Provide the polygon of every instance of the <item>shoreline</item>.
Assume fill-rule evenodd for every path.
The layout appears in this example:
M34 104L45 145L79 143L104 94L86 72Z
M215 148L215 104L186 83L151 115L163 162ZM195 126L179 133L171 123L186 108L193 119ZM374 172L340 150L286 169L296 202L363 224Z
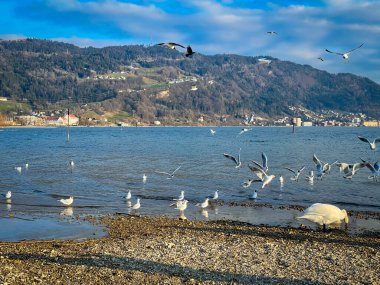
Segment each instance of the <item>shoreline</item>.
M263 284L375 284L380 278L380 235L349 236L344 231L332 230L325 232L302 229L261 226L254 226L240 222L218 221L183 221L166 217L141 217L121 215L108 215L99 220L90 217L86 220L104 225L108 230L108 235L99 239L94 239L59 241L55 240L41 241L0 242L0 280L2 284L100 284Z

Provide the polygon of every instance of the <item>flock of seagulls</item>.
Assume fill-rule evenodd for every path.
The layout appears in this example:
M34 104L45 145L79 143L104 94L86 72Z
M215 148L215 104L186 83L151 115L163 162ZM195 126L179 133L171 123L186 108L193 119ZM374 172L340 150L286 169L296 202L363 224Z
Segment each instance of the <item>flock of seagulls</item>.
M358 162L352 163L335 161L331 163L319 159L315 153L312 158L315 165L315 170L310 170L305 179L311 183L317 180L322 180L325 176L330 174L333 166L339 167L339 171L344 173L344 179L353 179L354 175L362 168L368 168L371 174L367 178L377 182L380 175L380 162L371 163L362 159ZM323 226L324 230L328 225L344 220L348 224L348 217L345 210L341 210L333 205L316 203L305 210L302 216L298 217L299 220L308 220ZM276 175L272 174L269 165L268 156L262 151L261 158L261 163L252 159L247 165L250 170L256 177L251 177L242 183L242 188L248 188L257 183L261 183L261 189L266 188L274 179ZM181 191L180 195L176 198L173 198L174 203L169 205L180 212L180 219L186 219L184 212L188 208L189 201L185 199L185 191ZM208 215L204 210L210 206L211 201L215 201L219 199L219 190L216 190L213 194L205 198L203 202L195 204L202 212L203 215ZM298 182L306 167L305 165L298 169L297 168L283 167L288 171L292 174L290 181ZM241 158L241 147L236 158L228 153L223 153L223 156L234 163L234 168L241 168L243 165ZM131 191L128 191L125 197L129 208L133 211L137 211L141 206L141 199L137 198L136 203L132 205L131 201L132 197ZM60 203L68 210L66 214L72 212L71 206L74 201L74 196L57 200ZM364 137L358 136L359 140L368 144L370 149L375 151L380 138L370 140ZM159 171L155 171L157 174L166 176L167 179L173 179L182 166L182 163L173 172ZM25 163L24 167L16 165L15 170L19 173L29 168L29 163ZM12 193L9 191L2 195L6 199L7 204L11 204ZM258 189L254 189L252 193L248 195L249 199L257 199L258 195ZM72 159L68 164L71 172L73 171L75 163ZM281 189L284 184L284 177L280 174L279 179ZM148 176L144 173L142 177L143 184L147 183ZM245 128L240 131L238 135L241 135L251 130ZM217 131L210 129L211 135L215 135Z

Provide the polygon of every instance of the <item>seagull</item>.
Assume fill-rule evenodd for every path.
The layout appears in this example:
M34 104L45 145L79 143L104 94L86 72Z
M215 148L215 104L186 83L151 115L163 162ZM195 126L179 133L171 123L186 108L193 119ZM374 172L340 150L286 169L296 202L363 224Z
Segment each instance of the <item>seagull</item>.
M18 173L21 173L22 171L22 167L20 166L16 166L15 169Z
M180 201L177 201L176 206L176 208L174 208L182 212L186 209L188 204L188 200L184 200Z
M63 199L57 200L63 204L63 205L68 206L72 204L74 200L73 196L70 196L70 197L66 199Z
M323 175L325 175L326 174L324 170L326 164L323 164L323 163L320 159L319 160L315 154L313 156L313 160L316 165L316 174L317 178L318 178L322 179Z
M69 165L71 172L73 172L74 166L75 165L73 160L72 159L69 163Z
M248 179L248 180L243 182L242 186L245 188L246 188L250 187L253 182L262 182L262 180L260 179Z
M172 199L176 201L180 201L184 200L184 190L183 192L182 190L180 196L176 199Z
M211 135L215 135L216 131L212 129L210 129L210 131Z
M365 44L363 42L361 45L347 52L343 53L334 52L327 49L325 49L325 51L331 53L335 54L340 55L344 58L342 59L348 60L349 58L349 54L354 51L360 48Z
M185 55L186 57L190 57L195 53L192 49L190 45L188 46L187 47L187 51Z
M225 157L235 162L236 166L234 167L237 168L241 167L241 161L240 157L241 147L239 150L238 159L237 159L231 155L230 155L226 153L223 154Z
M330 224L340 222L344 219L346 226L348 223L348 216L346 210L341 210L337 207L331 204L327 204L315 203L305 210L302 216L295 218L298 219L305 219L313 222L323 226L323 229L326 230L326 226Z
M250 194L248 198L251 199L256 199L257 197L257 190L255 189L253 193L251 195Z
M27 161L25 164L25 169L27 170L29 166L29 163Z
M5 194L1 194L8 200L9 198L10 200L12 195L11 191L7 191L7 193Z
M145 173L143 175L143 183L145 184L147 181L147 177Z
M354 175L355 175L358 170L366 166L366 163L362 162L361 163L359 162L360 163L355 163L352 165L352 169L350 173L349 171L344 177L343 175L343 178L348 179L352 179Z
M326 174L330 174L331 168L331 167L337 163L339 162L337 161L335 161L335 162L331 164L327 163L324 164L323 168L323 172Z
M126 200L130 200L132 196L131 193L131 191L129 190L125 198Z
M314 180L314 171L310 170L312 171L310 171L308 176L306 176L306 180L310 182L311 184Z
M377 178L380 174L380 163L379 161L375 163L373 165L369 162L367 162L362 159L363 163L365 163L365 166L371 171L372 175L368 176L368 179L375 179L373 180L377 181Z
M347 174L351 171L352 171L353 166L354 164L345 163L341 162L337 162L336 164L339 168L340 172L342 172L342 171L346 174Z
M175 51L176 47L179 47L184 48L186 47L179 44L171 42L168 43L161 43L157 44L157 45L166 47L172 49L174 49Z
M380 137L379 137L373 140L375 141L371 142L366 138L359 136L358 137L361 141L366 142L370 145L370 149L373 150L377 149L376 148L376 143L380 142Z
M214 194L211 198L212 200L216 200L220 197L219 196L218 194L219 190L216 190L214 193Z
M252 129L246 128L242 128L238 135L240 135L251 130Z
M286 167L284 168L286 169L293 173L294 175L294 177L289 178L294 181L297 181L298 182L299 177L302 172L305 168L305 166L302 167L302 168L296 171L290 168Z
M141 206L140 202L140 198L137 198L136 205L135 203L132 207L131 206L132 210L136 210L140 208Z
M252 161L252 163L253 163L264 171L267 172L269 170L268 165L268 159L265 153L263 151L262 154L262 165L255 161Z
M321 57L316 58L321 61L323 61L325 60Z
M262 188L263 188L271 182L275 176L273 175L268 175L265 171L260 168L254 166L248 165L248 166L252 172L254 172L258 177L258 178L262 180L263 184L262 183Z
M268 31L267 34L269 35L273 35L271 36L275 35L278 35L278 33L274 31Z
M206 209L204 208L208 207L209 203L209 198L206 198L204 202L200 203L197 203L196 206L201 208L202 209Z
M182 165L180 165L171 173L156 171L155 172L159 174L163 174L168 176L167 179L171 179L174 178L174 174L180 169Z

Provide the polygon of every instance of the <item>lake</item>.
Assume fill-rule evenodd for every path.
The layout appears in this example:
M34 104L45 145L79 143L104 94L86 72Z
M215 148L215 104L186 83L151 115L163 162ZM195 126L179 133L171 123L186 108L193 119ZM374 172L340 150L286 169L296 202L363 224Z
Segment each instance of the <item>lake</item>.
M374 162L380 160L379 149L375 152L357 138L358 135L370 138L380 137L380 128L316 127L301 127L293 134L290 127L255 127L240 136L240 127L215 127L216 133L212 136L208 127L140 127L84 128L71 128L71 142L66 142L66 128L0 128L0 193L12 192L12 202L8 203L3 198L0 205L0 215L4 217L11 212L17 215L26 215L34 217L59 216L69 216L79 214L101 214L129 211L124 197L128 191L132 192L132 203L140 196L142 205L139 212L143 214L162 215L174 215L178 213L167 205L183 191L190 202L189 211L194 218L201 217L194 205L218 190L220 199L227 203L243 204L249 201L248 196L255 189L259 189L257 202L278 205L296 205L307 206L315 202L330 203L349 210L380 212L380 183L367 179L371 172L366 168L361 169L352 181L344 179L338 168L334 166L330 175L311 184L304 179L310 170L316 170L312 158L314 153L323 161L359 162L361 158ZM257 183L248 188L241 187L244 181L255 176L246 165L252 160L261 162L261 152L268 154L269 172L277 177L264 189ZM251 215L250 210L238 211L221 208L220 212L230 219ZM233 162L224 157L223 152L236 156L241 148L242 168L235 169ZM283 167L297 169L306 166L298 182L290 181L291 173ZM74 195L74 204L69 210L61 206L57 199ZM154 171L171 172L182 164L172 180ZM278 180L279 175L284 175L285 182L282 189ZM75 163L73 170L68 166L70 159ZM22 166L21 174L15 170L15 166ZM144 172L148 176L146 184L142 179ZM26 162L30 163L27 170L24 166Z

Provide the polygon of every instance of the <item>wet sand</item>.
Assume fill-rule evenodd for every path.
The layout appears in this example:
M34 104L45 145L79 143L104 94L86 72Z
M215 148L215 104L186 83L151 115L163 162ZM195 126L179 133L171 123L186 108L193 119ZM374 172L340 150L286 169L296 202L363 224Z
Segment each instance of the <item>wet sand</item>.
M239 222L217 221L186 221L165 217L139 217L123 215L114 215L101 218L99 222L108 228L108 235L104 238L66 241L38 241L0 242L0 284L200 284L380 284L380 236L376 234L364 234L350 237L345 231L335 230L324 232L307 229L261 226L256 226Z

